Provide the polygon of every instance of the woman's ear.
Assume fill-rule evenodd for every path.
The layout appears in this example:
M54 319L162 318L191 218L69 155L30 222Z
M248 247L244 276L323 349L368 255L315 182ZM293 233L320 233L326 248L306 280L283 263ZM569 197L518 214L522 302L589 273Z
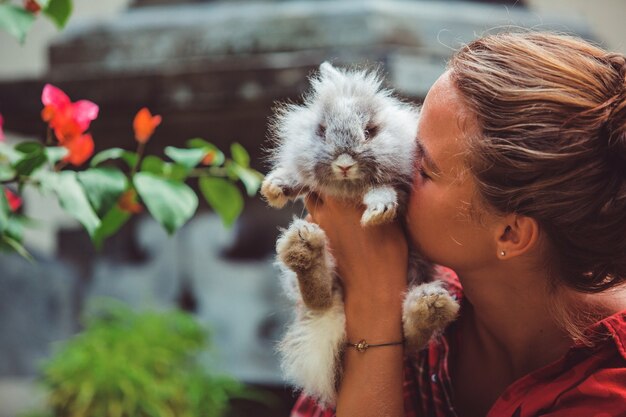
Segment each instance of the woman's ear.
M499 224L496 231L497 237L498 258L506 259L522 255L533 249L539 240L540 231L538 222L534 218L516 214L512 214L505 217L504 221Z

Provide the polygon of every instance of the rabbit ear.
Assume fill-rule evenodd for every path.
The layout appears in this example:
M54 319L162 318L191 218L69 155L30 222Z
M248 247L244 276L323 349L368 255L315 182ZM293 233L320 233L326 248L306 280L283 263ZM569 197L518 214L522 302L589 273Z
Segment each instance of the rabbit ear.
M320 72L321 76L325 78L336 79L341 77L341 72L339 71L334 67L327 60L320 65Z

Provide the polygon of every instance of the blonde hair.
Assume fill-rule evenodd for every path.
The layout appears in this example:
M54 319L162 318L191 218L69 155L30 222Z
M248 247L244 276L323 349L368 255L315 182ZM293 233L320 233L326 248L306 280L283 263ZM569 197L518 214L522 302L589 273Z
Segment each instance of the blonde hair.
M554 286L563 284L582 292L601 292L626 281L626 58L620 54L607 52L581 39L569 36L547 33L527 32L491 35L476 40L459 49L449 64L452 78L471 113L475 116L480 133L469 139L468 166L477 183L480 200L484 206L501 213L517 213L534 218L547 236L550 249L549 262L557 277Z

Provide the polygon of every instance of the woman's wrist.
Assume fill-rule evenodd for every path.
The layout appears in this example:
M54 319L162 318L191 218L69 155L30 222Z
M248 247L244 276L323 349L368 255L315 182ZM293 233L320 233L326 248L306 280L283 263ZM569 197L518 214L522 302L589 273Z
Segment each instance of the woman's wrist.
M349 341L355 343L363 339L370 343L385 343L402 339L403 335L402 328L402 303L404 290L398 289L394 291L388 291L384 294L378 294L374 296L362 296L358 294L347 294L344 301L346 318L346 333Z
M386 344L389 345L362 349L347 346L343 356L343 372L338 394L337 407L337 415L357 416L403 415L403 344L395 344L403 341L402 322L402 290L399 289L381 297L369 298L361 293L347 293L345 298L346 328L348 342L359 345L362 340L371 345Z
M403 266L394 266L392 262L371 262L367 264L351 265L342 268L338 271L344 288L347 295L352 295L352 300L370 300L378 302L390 302L398 293L402 294L406 291L407 285L407 271L406 262L397 262Z

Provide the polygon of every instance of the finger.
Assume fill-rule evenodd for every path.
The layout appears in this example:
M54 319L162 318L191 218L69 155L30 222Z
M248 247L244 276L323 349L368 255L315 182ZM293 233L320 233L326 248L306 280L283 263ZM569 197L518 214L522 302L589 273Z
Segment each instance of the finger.
M324 202L325 207L327 211L332 212L340 211L345 212L362 212L364 208L361 202L357 201L353 201L339 198L325 197Z
M319 195L313 192L310 192L305 196L304 201L305 206L308 212L312 214L314 216L317 209L323 205L323 201Z

